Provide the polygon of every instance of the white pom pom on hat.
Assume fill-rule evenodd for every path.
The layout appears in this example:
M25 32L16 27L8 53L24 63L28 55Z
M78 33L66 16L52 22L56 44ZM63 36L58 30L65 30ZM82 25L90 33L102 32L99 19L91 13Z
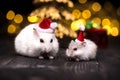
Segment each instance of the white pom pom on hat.
M56 22L52 22L50 25L51 28L54 29L57 27L57 23Z
M80 30L83 31L85 30L85 26L84 25L80 25Z
M80 25L80 31L78 36L76 40L74 41L79 42L84 42L83 30L84 31L85 30L85 26L84 25Z
M41 32L53 33L55 28L57 27L57 23L55 22L51 22L53 21L48 18L46 18L42 20L43 21L39 23L36 27L36 29L37 29Z

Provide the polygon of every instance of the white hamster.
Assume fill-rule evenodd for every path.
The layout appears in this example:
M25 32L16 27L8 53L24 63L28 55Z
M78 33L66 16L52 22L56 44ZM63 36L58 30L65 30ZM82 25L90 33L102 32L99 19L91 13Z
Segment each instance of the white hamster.
M42 32L36 29L35 27L39 25L38 23L34 24L31 24L27 26L22 30L21 31L16 37L15 39L14 46L15 44L15 49L17 53L25 56L34 57L40 57L38 58L42 59L45 57L42 55L46 54L47 55L49 59L53 59L56 55L59 49L59 44L57 38L56 38L54 33L52 33Z
M70 58L75 59L77 61L83 60L87 60L94 59L96 56L97 49L97 45L95 43L88 39L84 39L84 42L80 42L82 43L72 40L69 45L69 46L66 50L66 56Z

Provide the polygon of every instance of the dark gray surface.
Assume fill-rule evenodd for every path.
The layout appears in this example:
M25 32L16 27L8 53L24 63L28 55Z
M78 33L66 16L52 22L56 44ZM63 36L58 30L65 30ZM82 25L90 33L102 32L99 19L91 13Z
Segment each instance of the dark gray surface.
M14 49L14 38L2 36L0 42L0 80L119 80L120 78L120 56L120 49L119 45L120 41L120 38L109 38L109 43L107 48L105 49L98 49L97 56L97 57L95 60L85 61L76 62L72 61L67 61L64 55L66 47L61 47L58 54L57 58L53 60L49 60L45 59L46 60L40 60L37 58L32 58L23 56L16 54L15 50ZM61 44L67 46L67 44L62 42Z

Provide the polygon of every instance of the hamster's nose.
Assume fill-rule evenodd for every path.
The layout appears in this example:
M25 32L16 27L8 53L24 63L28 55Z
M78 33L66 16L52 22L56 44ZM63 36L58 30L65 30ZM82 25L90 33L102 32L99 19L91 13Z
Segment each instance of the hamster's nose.
M46 47L45 50L47 53L51 51L52 48L50 47Z

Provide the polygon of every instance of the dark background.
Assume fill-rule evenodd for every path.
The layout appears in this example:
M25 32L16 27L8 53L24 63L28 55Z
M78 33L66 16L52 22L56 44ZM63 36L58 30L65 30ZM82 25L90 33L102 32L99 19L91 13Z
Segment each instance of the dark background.
M30 14L34 9L35 11L36 6L33 4L33 0L0 0L0 28L1 26L0 30L0 34L7 34L6 29L7 24L9 23L7 19L6 21L6 17L5 17L7 12L10 10L12 10L16 13L18 13L22 15L26 15L25 16ZM98 2L103 6L106 1L108 1L112 3L114 7L114 9L117 9L120 5L119 0L87 0L90 1L97 1ZM75 3L74 4L78 2L77 0L71 0Z
M4 12L3 13L11 9L15 11L16 13L25 14L29 14L34 8L34 6L32 2L34 1L32 0L0 0L0 11ZM90 1L96 1L100 3L102 6L106 1L110 1L116 9L118 7L120 6L119 0L87 0ZM71 0L75 3L77 0Z

